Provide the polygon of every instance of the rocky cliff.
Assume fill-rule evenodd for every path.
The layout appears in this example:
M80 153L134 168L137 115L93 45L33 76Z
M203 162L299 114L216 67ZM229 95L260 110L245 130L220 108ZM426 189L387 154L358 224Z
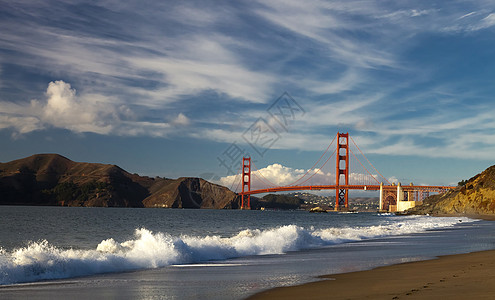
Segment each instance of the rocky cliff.
M415 214L495 214L495 166L491 166L486 170L470 179L462 185L445 193L428 197L421 206L408 210L408 213Z
M157 178L152 178L129 173L117 166L104 164L74 162L62 156L55 154L40 154L6 163L0 163L0 204L21 205L50 205L73 206L126 207L160 207L183 208L238 208L238 198L236 194L224 187L211 183L199 178L181 178L177 179Z

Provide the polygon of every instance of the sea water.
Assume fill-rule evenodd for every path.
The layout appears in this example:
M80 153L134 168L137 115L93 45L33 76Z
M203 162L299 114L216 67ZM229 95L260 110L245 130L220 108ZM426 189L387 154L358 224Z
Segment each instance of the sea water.
M431 258L440 255L470 252L495 248L495 239L492 235L495 223L459 217L399 216L389 214L367 213L342 213L312 214L305 211L264 211L98 208L30 207L0 206L0 297L15 298L33 297L46 299L70 295L83 298L172 299L241 299L258 291L277 286L298 284L315 280L318 275L339 273L368 269L379 266Z

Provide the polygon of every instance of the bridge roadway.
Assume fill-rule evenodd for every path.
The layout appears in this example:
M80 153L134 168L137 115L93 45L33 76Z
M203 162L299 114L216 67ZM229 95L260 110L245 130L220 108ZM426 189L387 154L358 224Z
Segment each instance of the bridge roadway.
M380 191L380 185L317 185L312 185L310 186L290 186L261 189L252 190L239 193L239 195L249 195L265 193L269 193L287 191L310 190L333 190L340 189L357 190L361 190ZM456 188L451 186L427 186L401 185L402 191L424 191L437 192L441 191ZM383 185L383 190L392 190L397 189L397 185Z

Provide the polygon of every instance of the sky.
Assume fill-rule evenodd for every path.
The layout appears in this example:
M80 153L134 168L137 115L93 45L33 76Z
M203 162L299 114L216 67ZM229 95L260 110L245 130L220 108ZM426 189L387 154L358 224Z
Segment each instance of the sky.
M348 132L380 173L397 181L437 185L455 184L480 172L495 163L495 1L295 1L134 1L130 0L0 1L0 161L5 162L39 153L58 153L76 161L116 164L132 173L165 177L198 176L218 182L237 172L241 155L250 155L258 168L270 174L270 179L279 183L311 168L338 132Z

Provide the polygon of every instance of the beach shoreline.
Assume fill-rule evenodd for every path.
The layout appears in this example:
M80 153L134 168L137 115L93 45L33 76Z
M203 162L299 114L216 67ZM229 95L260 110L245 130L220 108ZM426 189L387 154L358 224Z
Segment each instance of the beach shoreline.
M403 263L361 271L337 274L324 275L317 277L323 280L295 286L280 287L260 292L245 299L249 300L296 299L404 299L437 299L442 296L451 299L492 299L495 294L495 250L486 250L477 252L440 256L434 259ZM495 221L495 215L458 215L460 216L489 221Z
M439 297L445 297L449 299L492 299L495 292L495 250L488 250L479 252L442 256L437 259L406 263L376 268L371 270L321 276L323 280L296 286L277 288L258 293L246 299L252 300L279 299L425 299L439 299Z
M495 214L454 214L456 215L450 214L435 214L431 216L438 217L466 217L471 219L475 219L489 221L495 221Z
M334 280L338 275L331 275L321 278L315 277L324 274L341 274L410 262L431 259L444 255L490 250L495 249L495 223L487 221L476 221L458 216L453 218L415 217L398 217L389 215L353 214L335 215L332 219L319 215L309 215L298 212L266 212L248 216L245 222L263 220L272 222L277 230L266 230L267 226L260 226L260 233L266 232L271 234L267 244L260 244L258 239L253 245L275 245L272 241L276 236L281 241L293 241L302 236L304 241L309 237L307 219L314 218L313 225L327 221L322 226L324 232L343 237L354 236L358 234L371 237L309 249L299 249L279 254L245 256L209 261L173 264L156 268L147 268L129 271L109 269L109 272L95 272L82 277L67 275L66 270L78 270L82 264L79 259L61 265L63 269L57 267L50 269L48 275L60 270L60 279L32 280L24 284L14 284L0 288L0 299L60 299L78 295L73 299L105 299L109 298L128 299L150 298L185 299L243 299L260 292L283 286L295 286L310 282ZM162 216L195 216L194 220L230 219L232 212L162 211L156 216L146 211L140 211L141 215L156 222L157 218L171 220ZM115 215L113 211L93 209L89 211L76 208L65 211L88 218L103 214L108 216L103 220L112 220L116 217L132 220L136 212L124 209ZM149 239L144 240L139 236L128 237L111 234L112 238L119 242L125 241L144 242L159 249L167 249L162 243L156 244L155 240L161 240L161 234L149 234ZM94 233L106 228L104 223L72 232L77 235L89 231ZM13 276L25 276L26 267L11 268ZM341 232L332 231L336 224L354 224ZM44 253L52 255L65 254L64 250L48 248ZM51 231L43 234L49 241L64 242L64 238L58 241L59 234L47 236ZM289 216L294 224L306 227L280 226ZM323 298L327 299L332 294L336 299L347 298L324 290ZM87 261L82 267L99 267L102 263ZM23 209L23 213L39 214L39 208ZM53 217L61 220L59 209L54 209ZM93 243L100 243L104 236L93 237ZM308 298L311 291L306 291L304 295L292 298ZM92 254L94 246L81 252ZM43 208L43 215L50 216L50 210ZM6 216L18 215L9 211ZM208 246L203 254L211 252ZM136 228L132 223L128 228ZM277 299L274 295L267 299ZM158 256L148 257L153 260ZM364 286L359 283L353 286ZM238 213L240 217L247 215Z

